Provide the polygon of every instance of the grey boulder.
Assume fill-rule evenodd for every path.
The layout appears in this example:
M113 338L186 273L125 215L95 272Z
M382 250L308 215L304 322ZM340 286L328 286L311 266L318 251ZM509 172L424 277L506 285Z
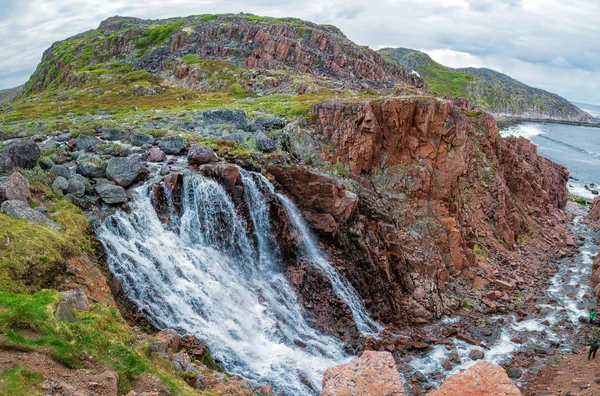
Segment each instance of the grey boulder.
M259 132L256 137L256 148L264 152L272 152L276 150L276 145L275 141L267 137L263 132Z
M246 115L244 111L239 109L228 109L221 108L217 109L206 110L202 112L203 118L206 124L228 124L233 125L237 128L241 129L245 129L248 124Z
M146 145L150 145L154 144L155 140L153 136L147 134L139 133L135 133L131 136L130 141L131 145L138 147L140 147Z
M218 159L213 149L209 147L202 145L198 144L194 144L189 148L187 159L189 164L201 165L212 162L219 160Z
M127 194L124 188L120 186L114 185L109 183L106 183L96 186L96 191L104 203L112 205L127 202Z
M178 136L168 137L164 138L159 141L159 146L164 153L171 155L177 155L181 153L185 148L185 143L182 137Z
M117 140L121 140L123 136L123 132L120 130L116 128L102 128L101 131L102 138L105 140L113 141Z
M95 136L87 135L81 135L76 138L76 146L78 150L91 151L93 151L97 145L101 143L101 140L99 139Z
M95 164L91 162L82 162L77 166L78 173L88 178L101 178L105 176L105 169L101 166Z
M57 230L62 230L59 226L45 215L34 209L30 208L28 204L22 201L18 200L11 200L3 202L0 206L0 210L4 211L11 217L19 219L26 219L34 223L47 226Z
M52 185L52 187L53 191L62 193L64 191L69 187L69 183L67 179L66 179L62 176L58 176L54 181Z
M77 178L72 178L68 180L68 185L66 191L66 192L80 198L84 196L86 192L86 188L85 184L81 181L76 179Z
M8 154L8 153L0 151L0 177L3 176L8 176L12 174L15 170L15 166L12 160Z
M106 171L106 175L108 179L123 187L128 187L141 178L148 174L148 170L143 164L139 156L132 156L130 157L115 157L108 161Z
M11 160L14 166L14 167L30 169L36 166L41 153L40 149L34 141L26 139L15 141L0 151L0 157L7 155ZM0 160L0 163L3 163L7 160ZM0 171L4 167L0 164Z
M62 165L54 165L50 170L51 173L56 176L61 176L68 180L69 179L71 178L71 173L69 169L66 166Z

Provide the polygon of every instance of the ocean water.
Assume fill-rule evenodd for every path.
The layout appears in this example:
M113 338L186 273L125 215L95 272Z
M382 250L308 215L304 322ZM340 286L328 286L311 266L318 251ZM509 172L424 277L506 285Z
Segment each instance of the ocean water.
M600 128L547 123L523 123L502 129L500 132L502 136L522 136L530 140L537 145L539 154L564 165L569 169L571 178L568 184L569 192L592 200L600 191ZM600 107L597 111L600 115Z

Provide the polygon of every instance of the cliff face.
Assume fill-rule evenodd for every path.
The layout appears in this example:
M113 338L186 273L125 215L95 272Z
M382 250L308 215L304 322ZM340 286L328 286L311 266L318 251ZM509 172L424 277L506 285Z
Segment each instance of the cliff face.
M508 76L490 69L480 68L461 68L455 69L444 66L436 62L426 54L415 50L403 48L386 48L378 51L387 59L419 73L430 85L433 90L444 94L468 98L474 104L497 116L511 118L545 120L554 120L572 122L592 122L592 116L577 107L564 98L552 93L526 85Z
M300 203L311 226L331 242L332 254L340 268L359 290L373 314L385 323L398 323L410 316L415 323L430 320L457 307L461 298L461 288L510 289L532 287L534 267L530 263L553 246L565 248L568 235L561 210L566 204L568 171L562 166L537 155L535 146L523 139L501 139L493 117L485 112L471 117L465 115L473 110L466 102L458 103L444 100L398 99L368 102L316 104L310 111L309 126L300 139L319 153L319 159L347 169L350 177L342 180L327 180L307 169L275 168L270 171L284 189ZM523 244L520 236L528 235L535 243Z

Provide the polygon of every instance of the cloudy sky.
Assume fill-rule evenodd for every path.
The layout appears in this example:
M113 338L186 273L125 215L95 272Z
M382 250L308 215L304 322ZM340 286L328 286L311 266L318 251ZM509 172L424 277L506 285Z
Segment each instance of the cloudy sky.
M557 93L573 101L600 104L600 0L298 0L6 0L0 0L0 90L24 83L35 68L43 52L51 43L86 30L96 28L103 19L115 15L157 18L209 13L243 12L280 17L291 16L339 26L351 40L374 49L388 46L413 48L425 51L440 63L455 67L472 66L493 68L531 85Z

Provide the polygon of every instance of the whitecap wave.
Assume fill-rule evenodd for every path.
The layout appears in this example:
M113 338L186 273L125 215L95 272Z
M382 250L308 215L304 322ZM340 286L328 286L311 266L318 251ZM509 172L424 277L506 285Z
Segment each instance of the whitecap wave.
M546 133L541 129L540 124L517 124L519 125L514 125L506 128L500 131L500 135L503 137L513 136L518 137L523 137L529 139L535 136L541 135Z

